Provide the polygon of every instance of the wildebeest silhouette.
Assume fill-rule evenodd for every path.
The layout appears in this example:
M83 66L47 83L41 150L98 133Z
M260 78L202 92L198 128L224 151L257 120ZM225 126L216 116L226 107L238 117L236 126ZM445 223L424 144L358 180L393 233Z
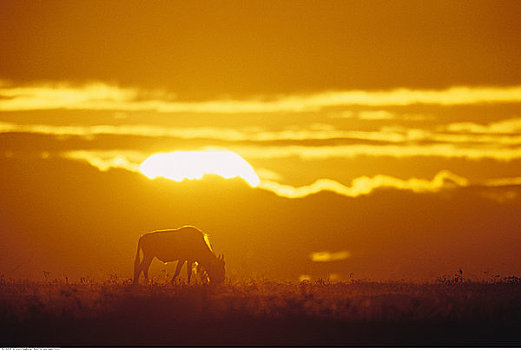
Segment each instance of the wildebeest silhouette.
M186 260L187 266L188 283L190 283L193 262L197 262L207 273L211 284L224 282L225 274L225 267L224 256L217 257L214 252L206 234L200 230L193 226L184 226L176 229L159 230L144 234L139 238L138 243L134 266L134 284L138 283L141 272L143 272L145 278L148 282L148 273L149 267L154 257L164 262L178 261L177 267L171 282L179 275L181 268ZM143 251L143 258L140 260L140 251Z

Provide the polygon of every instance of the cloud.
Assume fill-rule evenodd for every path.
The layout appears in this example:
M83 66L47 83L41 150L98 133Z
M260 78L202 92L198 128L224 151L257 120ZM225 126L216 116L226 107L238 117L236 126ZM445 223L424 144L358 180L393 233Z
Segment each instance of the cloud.
M450 106L455 105L470 105L488 103L521 103L521 86L493 87L452 87L444 90L398 89L378 91L350 90L344 91L328 91L305 95L287 95L274 98L265 97L247 100L227 99L200 101L182 101L175 99L175 95L164 91L147 91L134 88L126 88L99 82L80 86L72 86L65 83L43 84L28 86L15 86L7 82L0 82L0 111L18 111L56 109L89 110L140 111L152 111L170 113L265 113L315 111L330 107L349 106L403 106L421 104Z
M458 123L452 123L446 126L445 128L447 131L459 133L487 134L504 134L521 133L521 118L512 118L491 123L487 125L482 125L470 122Z
M22 125L11 123L0 122L0 133L13 132L20 132L35 133L53 135L89 136L104 135L120 135L137 136L160 137L173 137L185 139L203 138L233 140L244 140L248 139L248 135L242 131L235 130L231 128L217 128L213 127L203 128L186 128L164 127L156 125L96 125L80 126L76 125L66 126L57 126L40 124Z
M521 133L488 134L450 133L415 128L395 127L384 127L379 130L371 131L341 130L326 124L290 128L274 131L258 128L197 127L193 128L163 127L156 125L101 125L79 126L23 125L0 122L0 133L19 132L63 136L78 136L92 138L99 135L136 136L151 138L161 138L165 143L169 137L181 140L206 140L203 146L222 147L225 141L225 146L247 158L256 159L285 158L295 156L306 159L351 158L360 156L404 158L416 156L450 158L512 160L521 158ZM500 121L496 125L511 125Z
M293 199L302 198L325 191L353 198L369 194L376 190L383 188L412 191L416 193L437 192L448 189L466 187L471 185L468 179L446 170L439 171L431 180L415 178L401 179L383 174L379 174L372 177L362 176L354 179L349 186L331 179L319 179L309 185L301 186L296 186L280 183L282 178L279 174L268 169L260 169L254 171L260 179L260 183L256 188L270 192L280 197ZM149 157L149 153L124 150L113 150L109 151L76 151L66 152L61 155L68 159L87 162L101 171L105 171L115 168L123 169L141 174L139 167L143 161ZM521 185L521 177L489 179L472 185L481 186L485 188L490 188Z
M508 203L514 201L519 197L519 193L515 191L499 191L489 190L485 190L480 192L480 195L483 197L501 204Z
M504 186L521 185L521 177L515 177L511 178L505 178L491 179L484 182L484 185L487 186L497 187Z
M160 137L174 137L182 139L195 139L199 138L232 141L253 141L258 142L323 140L344 138L375 141L398 142L406 141L413 134L405 130L388 128L378 131L339 130L328 124L314 124L307 127L295 127L272 131L262 128L246 128L202 127L168 127L157 125L87 125L83 126L75 125L55 125L35 124L23 125L12 123L0 122L0 133L13 132L22 132L55 135L83 136L87 137L99 135L118 135Z
M122 124L118 125L66 125L20 124L0 122L0 133L13 132L21 132L57 135L91 136L102 135L118 135L160 137L174 137L182 139L194 139L199 138L232 141L253 141L257 142L290 141L332 140L336 142L341 139L395 143L405 143L413 141L433 141L447 143L490 143L515 145L521 143L521 119L512 119L498 122L486 127L471 123L456 123L441 127L436 131L417 128L408 128L399 126L383 127L378 130L367 131L339 129L330 124L317 123L302 127L293 126L280 130L269 130L265 128L257 127L232 128L228 127L173 127L157 125ZM481 133L452 133L456 129L463 130L464 127L471 129L481 128ZM498 129L505 131L501 134Z
M327 251L321 251L319 252L314 252L310 254L310 257L313 262L321 262L340 261L345 260L351 256L351 253L348 251L329 252Z
M314 159L349 158L354 158L359 156L404 158L413 157L430 157L453 158L472 159L476 160L489 158L491 159L508 161L521 158L521 148L517 147L514 148L504 147L500 145L461 145L446 143L420 144L391 144L379 145L361 144L330 146L319 146L321 147L292 145L288 146L238 146L233 149L247 159L260 159L283 158L295 156L305 160Z
M434 115L430 113L399 113L393 112L386 110L362 110L355 113L354 111L350 110L339 111L328 113L328 117L334 119L354 119L356 118L362 120L376 120L378 121L385 120L418 121L431 120L435 119Z
M331 179L320 179L309 185L297 187L278 183L273 181L263 180L258 187L272 192L281 197L292 198L302 198L314 194L325 191L333 192L348 197L356 197L368 194L379 188L391 188L403 190L410 190L416 192L435 192L442 189L467 186L469 180L452 173L446 169L437 173L433 179L429 180L413 178L404 180L389 176L380 174L373 177L362 176L355 179L351 182L351 186L347 186Z
M283 180L282 179L282 176L278 173L272 170L263 168L256 168L255 171L259 177L260 178L268 180L279 181Z
M63 157L74 160L86 161L87 162L101 171L106 171L115 168L119 168L134 172L139 172L139 165L150 155L146 153L124 150L113 150L109 151L72 151L63 153Z
M395 119L396 115L395 114L388 111L382 110L379 110L375 111L362 111L358 112L358 117L359 119L368 120L388 120Z
M353 197L368 194L379 188L392 188L417 192L434 192L446 188L468 186L468 180L447 170L440 171L430 180L413 178L406 180L380 174L373 177L362 176L355 179L351 182L351 187L330 179L320 179L309 185L297 187L273 181L281 178L275 173L265 169L256 174L262 179L257 187L274 193L278 196L288 198L301 198L324 191L330 191L344 196ZM66 158L77 160L86 161L101 171L105 171L114 168L120 168L140 173L139 166L150 155L142 152L112 150L114 151L73 151L62 154ZM507 180L501 179L503 185Z

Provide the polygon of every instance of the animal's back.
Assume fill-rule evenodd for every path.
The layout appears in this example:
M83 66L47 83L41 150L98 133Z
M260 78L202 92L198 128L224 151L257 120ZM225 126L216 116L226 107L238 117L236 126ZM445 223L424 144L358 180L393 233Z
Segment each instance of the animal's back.
M181 259L186 260L196 260L209 249L204 238L204 233L195 227L191 226L185 226L175 229L159 230L144 234L140 240L143 251L150 253L155 256L160 260L165 262L169 261L173 261Z

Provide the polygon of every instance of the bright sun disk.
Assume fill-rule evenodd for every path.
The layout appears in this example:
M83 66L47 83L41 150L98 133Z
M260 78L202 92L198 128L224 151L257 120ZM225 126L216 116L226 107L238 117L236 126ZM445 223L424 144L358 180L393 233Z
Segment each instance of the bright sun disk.
M185 179L201 179L204 175L211 174L217 175L227 179L239 177L253 187L257 186L261 181L250 164L239 155L231 151L176 151L169 153L160 153L154 154L147 158L139 167L140 172L151 179L158 177L162 177L176 181L182 181Z

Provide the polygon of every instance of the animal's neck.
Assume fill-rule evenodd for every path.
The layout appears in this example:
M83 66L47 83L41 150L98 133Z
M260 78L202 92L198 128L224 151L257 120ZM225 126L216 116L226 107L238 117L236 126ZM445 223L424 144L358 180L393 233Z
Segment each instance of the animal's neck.
M208 270L214 263L217 258L216 257L214 253L209 249L205 249L204 254L200 257L198 262Z

